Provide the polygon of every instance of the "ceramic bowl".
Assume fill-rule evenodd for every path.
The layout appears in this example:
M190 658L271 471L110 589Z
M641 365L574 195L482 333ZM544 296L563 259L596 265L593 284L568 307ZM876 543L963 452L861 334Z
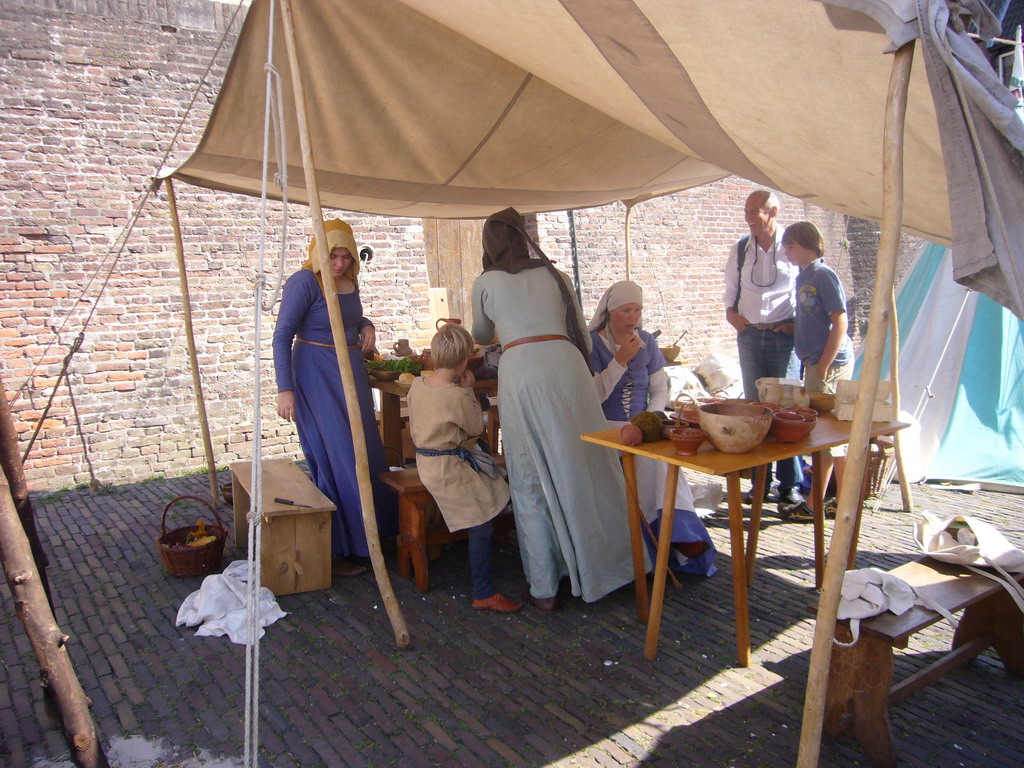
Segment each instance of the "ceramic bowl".
M682 455L696 455L700 447L708 436L703 430L689 427L676 427L668 431L668 437L673 443L677 454Z
M699 406L695 405L686 405L680 406L676 412L671 415L673 419L683 424L695 426L699 424Z
M828 413L834 409L835 401L835 395L823 393L809 393L810 405L818 414Z
M816 424L817 420L816 416L810 416L792 411L780 411L774 414L770 430L771 434L780 442L787 443L797 442L811 432Z
M700 428L707 433L709 440L716 449L725 453L744 453L751 450L761 442L767 434L772 422L773 411L760 405L725 402L702 405L699 410Z
M659 347L667 363L668 362L674 362L680 353L680 346Z
M792 406L791 407L783 409L784 410L810 417L816 419L818 415L816 408Z

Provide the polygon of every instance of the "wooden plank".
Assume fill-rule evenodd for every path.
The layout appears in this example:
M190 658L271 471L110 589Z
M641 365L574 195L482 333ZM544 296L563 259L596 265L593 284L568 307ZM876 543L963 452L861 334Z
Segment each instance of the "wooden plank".
M915 693L940 679L950 671L961 666L977 656L991 645L994 637L990 634L985 634L977 637L965 644L943 655L940 659L924 668L892 687L888 699L888 707L897 706Z
M972 573L958 566L925 557L895 568L889 573L900 578L953 613L965 608L1003 589L1000 585L989 579ZM887 612L861 623L861 632L888 640L896 647L905 647L909 637L921 629L941 619L941 615L930 609L920 606L916 606L899 616ZM1024 579L1022 574L1017 580Z
M263 480L263 517L273 517L300 514L311 511L332 511L336 508L329 498L321 492L305 473L290 458L262 460ZM252 464L249 460L231 463L231 469L247 495L251 497L251 480ZM288 499L306 507L301 507L275 502L275 498Z

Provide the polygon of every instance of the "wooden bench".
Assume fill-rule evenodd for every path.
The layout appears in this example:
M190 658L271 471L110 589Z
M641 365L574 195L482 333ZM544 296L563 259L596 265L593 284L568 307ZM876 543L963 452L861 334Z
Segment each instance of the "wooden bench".
M428 551L444 543L467 538L468 530L450 532L442 520L436 524L427 525L428 509L432 502L432 497L420 480L416 468L381 472L380 479L399 496L398 570L404 578L415 578L415 586L422 594L429 591ZM512 515L503 511L494 521L494 537L504 536L513 525Z
M892 685L893 667L893 648L906 648L911 635L942 619L941 614L917 605L899 617L889 612L861 622L858 643L848 648L833 644L823 726L824 734L832 740L845 733L855 736L873 766L892 766L896 764L887 710L993 646L1010 675L1024 675L1024 617L1005 589L995 582L962 568L925 557L889 571L925 594L952 613L963 609L949 653L896 685ZM849 643L852 636L847 622L837 622L836 639Z
M331 519L335 506L290 458L262 460L262 511L263 525L260 563L261 585L269 589L277 596L328 588L332 585L331 560ZM243 549L248 547L248 514L251 504L251 461L231 463L235 545ZM287 499L297 504L275 503L274 498Z

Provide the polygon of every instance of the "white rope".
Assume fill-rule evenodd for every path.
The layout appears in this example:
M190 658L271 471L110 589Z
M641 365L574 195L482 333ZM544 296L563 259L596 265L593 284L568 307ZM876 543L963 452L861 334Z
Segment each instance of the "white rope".
M251 487L251 505L248 514L248 576L246 602L245 738L243 765L247 768L259 768L259 691L260 677L259 640L262 629L259 615L261 580L260 554L262 550L262 512L263 508L261 386L262 311L271 309L276 302L283 274L287 235L287 197L286 170L282 108L279 77L273 67L273 53L275 2L271 0L268 29L263 161L259 229L259 247L254 301L253 382L252 394L253 410L253 445ZM282 197L284 221L279 264L279 279L270 305L265 308L263 297L266 283L264 265L266 249L268 161L272 114L277 117L278 167L285 180Z
M282 213L282 226L277 279L269 303L260 304L264 311L268 312L273 309L279 299L284 280L284 270L287 242L288 220L288 169L283 94L280 75L269 60L264 69L268 73L266 94L268 104L267 113L273 115L274 121L275 146L277 162L277 170L274 175L274 182L281 191ZM267 194L267 162L269 135L269 121L265 120L265 130L263 160L263 179L261 193L261 229L260 236L261 258L263 253L265 217ZM263 275L261 261L259 274Z

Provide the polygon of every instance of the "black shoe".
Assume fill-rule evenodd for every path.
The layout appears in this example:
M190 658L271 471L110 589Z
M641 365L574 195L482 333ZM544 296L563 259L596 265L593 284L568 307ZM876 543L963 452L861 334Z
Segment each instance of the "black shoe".
M751 489L743 493L741 497L742 503L747 506L753 505L753 487ZM770 487L766 487L764 491L763 500L765 502L769 502L775 500Z
M798 504L789 506L779 504L778 509L778 516L783 520L795 522L813 522L814 517L813 512L804 501Z
M795 487L791 487L784 490L780 490L778 500L779 505L794 506L802 503L806 500Z

